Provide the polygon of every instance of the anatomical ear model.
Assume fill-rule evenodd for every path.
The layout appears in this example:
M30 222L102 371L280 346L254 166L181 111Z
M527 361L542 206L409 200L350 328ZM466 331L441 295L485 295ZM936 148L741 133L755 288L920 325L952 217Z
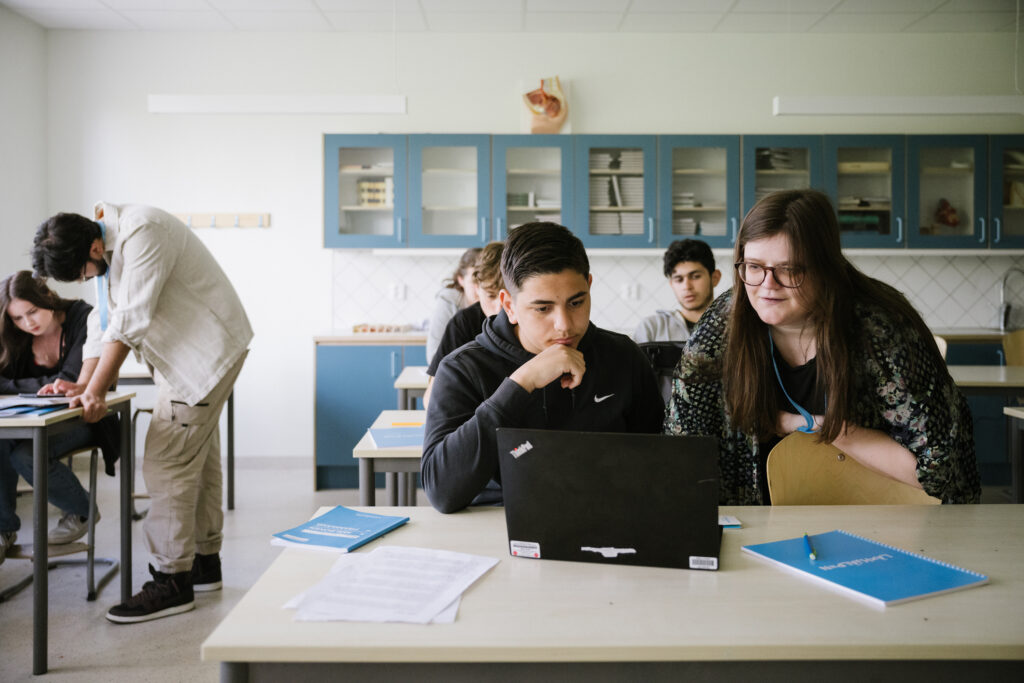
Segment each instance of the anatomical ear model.
M524 101L530 112L530 132L536 134L553 134L559 132L568 116L568 104L557 76L542 79L540 87L523 95Z

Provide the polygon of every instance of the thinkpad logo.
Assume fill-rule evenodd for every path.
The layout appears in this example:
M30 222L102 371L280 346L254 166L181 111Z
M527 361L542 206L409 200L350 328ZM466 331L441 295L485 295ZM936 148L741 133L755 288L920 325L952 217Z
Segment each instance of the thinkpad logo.
M533 448L532 444L528 440L519 446L511 450L510 453L514 458L518 458Z

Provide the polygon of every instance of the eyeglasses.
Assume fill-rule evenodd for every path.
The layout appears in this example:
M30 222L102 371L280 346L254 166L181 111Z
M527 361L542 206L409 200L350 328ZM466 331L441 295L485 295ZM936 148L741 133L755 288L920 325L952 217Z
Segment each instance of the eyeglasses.
M774 281L779 285L786 288L796 288L801 286L805 273L803 267L777 266L772 267L754 263L741 262L736 262L735 266L739 279L746 284L752 286L761 285L766 279L768 272L772 273Z

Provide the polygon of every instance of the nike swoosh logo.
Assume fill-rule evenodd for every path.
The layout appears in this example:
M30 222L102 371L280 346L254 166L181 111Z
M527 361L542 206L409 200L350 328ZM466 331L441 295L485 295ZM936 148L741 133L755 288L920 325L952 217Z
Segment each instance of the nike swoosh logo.
M615 395L614 394L614 393L603 396L600 397L596 395L594 397L594 402L597 403L603 402L605 400Z

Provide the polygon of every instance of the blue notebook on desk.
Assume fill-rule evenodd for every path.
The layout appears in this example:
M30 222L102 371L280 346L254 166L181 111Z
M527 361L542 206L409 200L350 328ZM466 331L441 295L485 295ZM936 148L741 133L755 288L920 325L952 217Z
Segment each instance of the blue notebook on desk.
M424 425L414 426L372 428L368 430L377 448L421 446L424 438Z
M809 536L818 559L811 560L803 536L767 543L743 546L744 551L873 603L884 607L987 583L987 576L887 545L841 530Z
M288 530L273 534L271 544L292 547L301 547L345 553L355 549L375 539L406 523L410 518L357 511L341 506L337 506L324 514L314 518L303 524Z

